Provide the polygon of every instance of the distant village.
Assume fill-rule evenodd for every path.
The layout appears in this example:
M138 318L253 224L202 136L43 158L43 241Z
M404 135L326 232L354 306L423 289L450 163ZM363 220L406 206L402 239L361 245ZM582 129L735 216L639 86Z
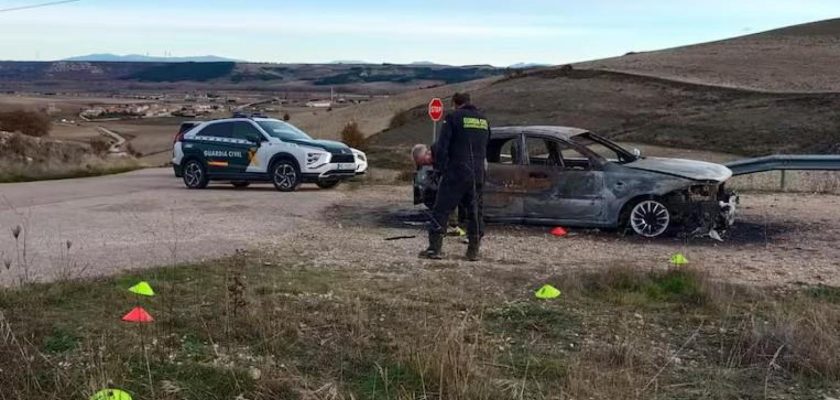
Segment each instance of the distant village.
M79 114L83 119L142 118L168 117L172 116L191 118L221 112L231 112L244 109L262 112L278 112L280 107L293 108L301 107L331 110L337 108L364 103L370 101L371 96L340 96L332 95L326 99L286 99L274 98L246 103L238 97L218 96L207 93L199 95L188 94L175 100L171 96L135 96L136 99L153 101L148 103L133 103L102 105L97 105L82 109Z

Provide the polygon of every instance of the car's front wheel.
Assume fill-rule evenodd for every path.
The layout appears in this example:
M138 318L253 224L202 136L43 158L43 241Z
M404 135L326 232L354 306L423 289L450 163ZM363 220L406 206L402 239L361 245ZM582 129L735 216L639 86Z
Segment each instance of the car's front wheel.
M272 181L276 189L283 192L290 192L295 191L300 184L300 173L296 165L292 162L288 160L279 160L271 167Z
M336 179L337 180L320 180L316 183L319 188L324 189L330 189L334 188L339 185L340 181Z
M187 188L194 189L201 189L206 187L209 182L209 178L207 174L207 170L201 162L197 160L190 160L184 165L183 172L183 180Z
M638 202L630 211L628 222L629 227L637 234L644 237L651 238L659 237L668 232L672 222L671 213L667 206L658 200L649 199Z

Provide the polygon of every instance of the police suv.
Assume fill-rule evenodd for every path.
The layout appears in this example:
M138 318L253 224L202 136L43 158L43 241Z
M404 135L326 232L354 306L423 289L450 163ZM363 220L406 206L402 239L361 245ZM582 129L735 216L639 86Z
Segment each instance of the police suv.
M235 117L204 122L178 134L175 138L172 161L176 177L182 177L187 188L198 189L206 187L210 181L227 181L237 188L246 187L252 182L272 182L277 190L287 192L296 190L301 183L315 183L320 187L326 189L335 187L342 181L366 172L368 166L365 154L340 142L314 139L301 130L290 124L276 119L257 117Z

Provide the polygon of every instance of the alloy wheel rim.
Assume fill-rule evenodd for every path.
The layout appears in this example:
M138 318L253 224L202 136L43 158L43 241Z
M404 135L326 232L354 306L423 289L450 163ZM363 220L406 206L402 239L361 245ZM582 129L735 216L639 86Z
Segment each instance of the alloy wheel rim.
M191 187L197 186L201 179L202 172L199 166L195 163L190 163L187 167L184 176L186 177L187 185Z
M291 165L287 164L283 164L275 169L274 178L276 183L280 188L287 189L293 187L296 181L296 175L294 169Z
M645 237L655 237L664 233L668 226L670 221L670 214L667 209L662 203L652 200L647 200L636 205L632 210L630 220L631 226L636 233Z

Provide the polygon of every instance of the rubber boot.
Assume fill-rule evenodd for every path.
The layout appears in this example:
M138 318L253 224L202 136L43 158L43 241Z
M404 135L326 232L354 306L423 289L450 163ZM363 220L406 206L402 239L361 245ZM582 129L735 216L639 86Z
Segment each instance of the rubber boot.
M442 249L444 235L439 233L433 233L429 232L429 247L419 254L420 258L434 259L438 260L443 258Z
M470 236L469 239L468 247L466 255L467 260L472 262L479 261L480 255L479 257L480 245L480 237L474 236Z

